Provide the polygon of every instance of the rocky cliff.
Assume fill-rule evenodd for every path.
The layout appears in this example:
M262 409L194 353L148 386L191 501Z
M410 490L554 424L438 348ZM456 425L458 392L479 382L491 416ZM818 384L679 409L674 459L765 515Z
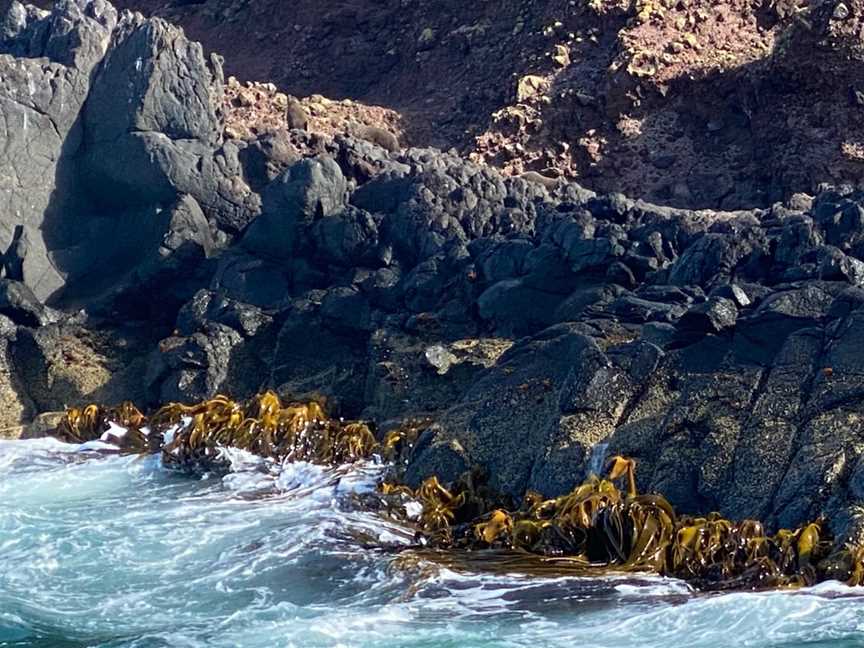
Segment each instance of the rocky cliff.
M841 186L747 211L686 210L662 206L533 174L512 178L489 166L431 148L403 148L379 134L354 137L286 127L238 139L226 135L223 64L162 19L117 12L103 0L60 0L47 12L9 0L0 5L0 243L5 251L0 285L1 389L7 426L26 423L35 413L89 400L194 401L227 391L240 398L268 386L294 396L319 394L333 413L376 420L380 431L405 418L430 419L410 458L407 475L412 482L434 473L448 480L475 464L487 468L495 488L519 497L529 487L551 496L573 488L606 450L637 458L641 490L661 489L681 511L717 509L732 517L758 517L789 527L826 513L839 533L860 534L864 482L864 193Z
M858 134L864 125L863 2L859 0L509 0L474 2L458 0L292 0L118 0L122 6L170 18L211 50L226 55L226 72L244 81L270 81L288 94L350 98L396 110L413 145L452 148L516 175L527 170L570 178L598 192L617 191L677 207L722 209L765 208L800 191L814 193L821 184L861 183L864 166L864 144Z

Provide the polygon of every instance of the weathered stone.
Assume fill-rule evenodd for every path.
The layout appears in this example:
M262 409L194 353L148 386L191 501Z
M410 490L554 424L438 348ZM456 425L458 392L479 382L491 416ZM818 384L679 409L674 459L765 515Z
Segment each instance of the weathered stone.
M263 134L239 149L238 157L241 164L245 181L253 191L259 192L288 168L300 160L299 156L283 130L277 132Z
M0 438L7 439L13 439L26 436L26 425L30 418L36 414L36 407L27 391L26 378L22 377L21 373L15 365L10 336L4 335L0 338L0 400L3 404L0 414ZM6 322L0 322L0 326L6 329L11 328L14 336L14 325L4 317L0 316Z
M441 413L457 402L484 370L493 366L499 357L512 345L511 341L493 338L461 340L429 344L421 338L386 329L380 329L374 332L370 341L369 368L367 372L364 415L380 421L397 420L403 417L419 417ZM446 366L430 363L430 350L435 350L446 359Z
M490 322L499 333L515 335L525 335L543 328L554 321L556 311L563 299L561 295L545 292L528 287L522 279L512 279L498 282L486 290L477 300L480 317Z
M554 316L555 321L561 322L572 321L577 321L588 315L590 311L602 312L611 301L625 292L620 286L610 285L584 287L577 290L563 301L556 309Z
M349 332L360 331L372 331L371 309L368 300L358 289L349 287L333 288L325 295L321 303L321 314L325 323L336 330Z
M88 95L92 73L100 63L117 20L117 13L110 4L101 0L67 0L55 3L52 14L47 15L26 9L18 2L12 3L0 18L7 26L0 42L0 142L0 204L0 247L5 250L21 239L21 276L12 277L22 281L43 301L60 291L65 283L65 270L51 255L52 250L66 246L75 226L63 220L64 214L79 207L82 196L73 185L74 171L72 160L81 145L82 132L80 114Z
M693 284L705 286L718 279L728 278L733 270L752 250L752 245L744 239L717 233L709 233L700 238L683 253L670 269L669 282L674 285L682 285Z
M324 217L314 223L311 233L316 250L316 257L325 263L348 267L364 266L373 267L382 264L382 252L378 235L378 226L372 215L349 205L344 211Z
M752 360L768 364L790 334L800 329L817 326L822 317L826 315L833 301L833 294L823 285L809 285L802 288L777 292L764 299L751 315L739 319L737 331L743 338L740 342L742 355Z
M563 324L548 329L538 336L515 345L501 356L493 368L482 374L458 403L447 412L433 428L424 446L418 446L408 472L408 480L415 484L430 474L438 474L445 479L455 479L462 464L477 462L489 469L492 486L519 497L528 485L538 452L544 452L550 436L557 428L560 415L559 397L573 365L583 353L597 351L596 344L587 337L574 333L570 325Z
M242 242L244 247L254 253L266 257L282 260L291 258L299 228L310 225L316 220L336 213L345 205L347 184L338 165L330 158L304 160L290 167L265 190L263 212L246 231Z
M742 308L746 308L752 304L752 299L747 295L746 291L736 284L730 284L728 285L720 286L711 291L709 297L715 297L724 298L732 300L737 307Z
M227 296L239 302L251 304L263 308L273 308L285 305L291 294L291 288L289 268L285 268L283 264L261 259L235 247L220 256L217 269L211 281L211 288L222 292Z
M844 254L840 249L829 246L823 246L816 251L816 257L819 269L819 278L826 280L844 280L856 286L864 285L864 262Z
M225 390L236 348L242 344L243 339L239 333L225 325L217 323L206 323L204 329L187 337L172 337L160 342L157 350L152 352L147 369L146 382L160 402L177 402L192 403L207 399ZM235 384L232 392L240 394Z
M732 300L721 297L713 297L704 303L693 306L682 316L678 323L680 329L698 332L715 334L735 326L738 313L738 309Z
M200 44L188 41L181 30L159 19L145 19L139 14L126 14L117 27L108 53L90 92L84 117L85 133L85 172L97 203L108 208L171 202L181 194L192 195L207 215L225 229L238 232L258 214L260 207L258 198L243 180L238 148L230 142L221 147L223 125L219 111L223 92L221 61L216 56L206 57Z
M333 325L333 319L325 326L319 311L322 306L311 299L296 300L293 309L277 335L275 348L272 355L270 384L284 394L294 397L315 394L327 398L331 412L357 418L365 407L365 387L368 368L367 353L370 334ZM308 343L310 331L315 331L315 345Z
M624 249L608 238L598 238L594 239L585 239L576 241L568 248L564 250L565 258L570 264L571 268L574 273L609 263L611 258L623 255Z
M478 262L484 280L492 283L503 280L515 278L523 274L525 261L533 246L529 241L522 239L518 239L503 242L491 248L487 254L482 255Z
M231 299L210 290L202 289L188 302L180 310L177 317L176 327L178 332L181 336L189 336L206 328L207 322L215 322L229 327L248 338L256 335L273 321L272 317L264 313L260 308Z
M214 264L206 263L217 248L206 218L195 200L185 194L168 207L147 208L94 220L92 228L95 240L111 242L97 245L98 249L89 255L81 254L82 262L77 265L82 279L68 285L65 295L70 299L102 297L103 309L113 310L116 316L152 321L172 319L178 308L200 288L208 283ZM103 268L111 268L113 272L105 273Z
M686 311L683 307L673 304L649 301L630 295L623 295L610 303L604 310L628 322L641 323L652 321L660 321L669 322L676 321Z
M0 279L0 314L10 318L15 324L33 327L45 325L55 322L59 318L59 314L46 307L38 301L30 289L23 283L6 279Z

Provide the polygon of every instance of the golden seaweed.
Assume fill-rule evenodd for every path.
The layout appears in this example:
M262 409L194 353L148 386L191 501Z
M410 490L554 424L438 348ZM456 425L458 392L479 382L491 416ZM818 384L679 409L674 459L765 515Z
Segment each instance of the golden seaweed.
M415 490L393 480L380 484L376 509L400 520L415 531L419 545L402 554L398 564L415 565L426 560L449 567L542 575L648 572L684 579L700 589L719 590L802 587L826 579L838 579L853 585L864 585L864 547L850 543L835 549L826 521L819 519L795 529L782 529L771 535L758 520L729 521L716 512L697 517L678 515L663 495L637 492L635 460L618 455L608 461L606 479L593 475L565 495L549 499L534 491L526 492L519 506L489 487L487 473L476 466L449 485L430 475ZM147 417L130 402L107 408L93 404L69 408L53 435L72 444L100 440L115 444L121 452L161 452L165 466L192 473L225 470L230 466L223 450L233 447L277 461L303 461L334 466L378 456L397 467L389 476L397 475L429 421L410 421L385 435L380 443L369 423L329 418L321 402L285 402L270 390L239 404L223 394L192 406L171 402ZM623 491L615 483L623 480Z
M864 584L864 549L851 545L831 554L832 540L823 519L768 536L761 522L755 520L731 521L714 512L702 517L678 516L669 502L659 494L639 494L635 484L635 461L622 457L612 458L606 480L593 475L567 495L545 500L539 493L529 491L518 509L488 508L467 523L458 523L460 505L477 497L470 492L471 480L461 479L447 487L431 476L416 491L390 485L385 490L416 499L423 507L418 529L425 536L422 550L413 550L417 555L452 568L524 573L533 575L575 573L590 575L623 572L647 572L681 578L704 590L725 590L803 587L828 578L838 578L852 585ZM625 479L624 493L613 482Z

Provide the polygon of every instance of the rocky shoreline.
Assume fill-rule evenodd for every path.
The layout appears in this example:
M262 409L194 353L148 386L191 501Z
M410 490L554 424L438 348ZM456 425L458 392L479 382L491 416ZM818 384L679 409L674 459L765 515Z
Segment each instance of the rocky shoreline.
M751 519L731 521L714 511L703 515L680 515L661 493L640 494L636 482L636 462L618 455L597 462L584 482L561 496L548 498L532 488L516 498L490 486L490 473L478 464L444 484L433 474L413 488L404 483L404 467L409 464L425 425L408 423L376 438L374 427L365 422L331 418L317 401L285 401L269 390L241 403L222 395L196 404L169 403L147 417L129 401L111 409L93 404L80 408L69 408L51 435L82 452L160 455L160 468L205 480L215 475L229 479L242 469L243 461L255 461L263 471L318 465L337 471L365 466L383 469L373 488L355 496L352 506L374 513L380 525L395 521L412 539L406 543L371 541L380 551L397 553L393 565L409 566L418 560L462 570L510 574L599 577L610 574L647 573L679 579L700 591L757 590L809 587L825 581L838 581L854 587L864 582L864 546L835 540L824 517L794 528L767 532L762 521Z
M770 528L795 527L825 514L839 539L864 540L864 423L864 193L840 186L757 210L734 212L678 210L531 174L516 178L435 149L387 150L378 138L284 129L240 140L226 137L222 64L164 20L117 12L103 0L58 0L50 13L7 0L0 7L0 240L5 250L0 295L2 426L11 435L45 428L29 424L37 414L87 402L132 400L148 409L169 401L197 402L224 391L239 399L272 387L282 396L325 398L332 414L377 421L382 432L408 418L432 420L409 460L408 479L415 486L431 474L448 481L477 464L488 470L493 488L516 497L533 488L552 498L583 482L595 448L637 459L640 492L660 491L683 513L718 510L731 519L762 518Z

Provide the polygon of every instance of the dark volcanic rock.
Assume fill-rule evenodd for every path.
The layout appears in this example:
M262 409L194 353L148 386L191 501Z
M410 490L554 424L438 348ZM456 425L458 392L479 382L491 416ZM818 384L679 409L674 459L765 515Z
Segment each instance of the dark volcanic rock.
M478 299L477 305L480 317L490 322L495 330L503 334L521 336L549 325L554 321L556 310L563 300L561 295L542 291L526 285L525 280L511 279L498 282L485 291Z
M245 337L253 337L265 327L272 323L273 317L264 313L261 309L246 303L236 301L209 290L201 290L179 310L176 323L177 331L180 335L189 336L204 329L209 321L228 326Z
M407 469L412 484L434 473L447 480L478 464L489 471L492 486L518 498L528 487L556 496L599 467L603 448L637 458L640 490L662 490L681 510L766 518L769 524L797 525L823 512L838 521L838 531L864 529L862 512L864 429L864 194L842 187L752 212L689 211L654 205L615 194L599 195L562 180L502 176L498 171L434 149L400 149L346 136L324 141L305 131L282 131L243 142L224 138L221 62L162 20L117 13L101 0L62 0L48 13L7 1L0 4L0 303L0 389L16 422L36 410L76 404L91 398L140 397L144 403L201 400L223 390L239 398L269 387L293 397L324 396L332 413L398 422L403 417L432 416ZM137 319L148 329L131 360L123 336L89 336L96 324L118 331ZM43 305L48 300L77 313L59 315Z
M171 320L178 309L200 288L209 282L213 264L206 261L215 253L216 245L208 222L194 198L183 195L168 207L147 208L94 220L93 228L99 249L79 265L79 280L67 288L66 299L100 298L104 307L130 319ZM106 273L105 268L111 268L112 272Z
M259 213L260 201L243 180L238 148L229 142L222 146L222 121L219 113L222 94L222 66L216 57L206 58L200 44L189 42L179 29L157 19L145 20L139 16L126 14L118 26L102 67L93 83L84 116L86 176L99 204L110 207L171 202L180 194L191 195L220 227L239 232Z
M38 327L55 322L58 318L58 314L47 308L37 300L32 291L23 283L6 279L0 279L0 313L16 324L32 327Z
M172 337L160 342L158 349L153 351L147 370L146 383L160 402L171 402L194 403L226 390L232 362L235 356L235 349L242 344L243 338L238 332L223 324L207 323L202 330L184 338ZM243 394L238 384L233 384L230 391Z
M299 229L312 224L315 220L336 213L345 205L347 194L347 183L338 165L330 158L304 160L290 167L264 191L264 212L248 229L243 239L243 246L255 254L281 260L291 259L295 241Z
M679 328L685 331L715 334L735 326L738 313L738 309L732 300L722 297L712 297L707 301L691 308L683 315L679 322Z
M21 276L12 278L24 281L41 301L58 292L65 284L64 270L51 255L54 250L63 246L75 226L62 218L67 211L76 209L82 197L74 186L73 156L78 152L82 140L81 111L88 97L92 73L100 64L118 15L109 3L102 0L68 0L58 3L52 14L28 8L17 2L0 5L0 24L4 25L0 47L0 168L0 246L4 251L20 238ZM23 239L16 235L16 228L22 229Z
M315 223L311 230L311 234L316 250L316 260L322 263L346 267L374 267L383 263L386 258L385 250L380 246L377 220L369 213L349 205L339 213L323 217Z

